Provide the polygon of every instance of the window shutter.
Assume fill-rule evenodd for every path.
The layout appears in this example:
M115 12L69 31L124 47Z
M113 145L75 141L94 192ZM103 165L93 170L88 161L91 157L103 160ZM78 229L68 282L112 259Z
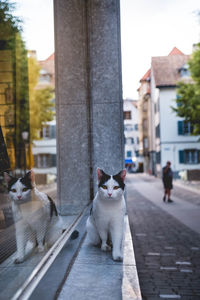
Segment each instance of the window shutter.
M200 150L198 150L198 163L200 163Z
M184 127L184 122L182 121L178 121L178 135L183 135L184 133L184 129L183 131Z
M132 157L132 152L131 151L127 151L127 157Z
M54 167L56 166L56 154L52 154L51 157L51 166Z
M52 138L56 138L56 127L57 126L53 125L51 126L50 127L51 133L50 134L51 139Z
M179 150L179 163L184 163L184 150Z

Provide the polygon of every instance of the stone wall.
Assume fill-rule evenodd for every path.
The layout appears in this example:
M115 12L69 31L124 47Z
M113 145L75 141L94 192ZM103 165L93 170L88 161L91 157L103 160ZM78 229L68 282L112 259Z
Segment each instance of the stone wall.
M107 173L118 173L123 167L124 156L123 127L122 88L121 79L121 57L120 34L120 13L119 0L54 0L55 30L55 56L56 78L56 109L57 121L58 183L58 196L61 212L65 214L78 212L92 199L96 189L96 166L103 168Z

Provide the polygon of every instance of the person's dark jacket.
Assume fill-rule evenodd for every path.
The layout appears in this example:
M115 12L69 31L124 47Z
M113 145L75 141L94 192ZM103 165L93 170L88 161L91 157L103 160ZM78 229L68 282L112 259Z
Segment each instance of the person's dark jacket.
M173 179L173 173L171 168L169 167L168 169L167 166L165 166L162 170L162 178L165 190L166 189L172 189L173 187L172 183Z

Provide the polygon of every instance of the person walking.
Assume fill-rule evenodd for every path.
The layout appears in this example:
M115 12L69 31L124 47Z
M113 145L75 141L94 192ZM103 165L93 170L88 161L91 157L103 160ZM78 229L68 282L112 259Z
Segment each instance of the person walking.
M167 161L166 165L162 170L162 177L164 188L164 195L163 199L164 203L166 200L169 202L173 202L170 198L171 194L171 190L173 187L173 183L172 185L173 179L173 174L172 170L170 166L171 166L171 162L169 161ZM167 195L167 199L166 198Z

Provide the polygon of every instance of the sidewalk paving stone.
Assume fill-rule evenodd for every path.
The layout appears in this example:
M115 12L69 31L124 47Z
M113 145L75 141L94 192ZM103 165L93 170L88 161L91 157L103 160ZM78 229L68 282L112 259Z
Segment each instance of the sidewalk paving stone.
M198 226L197 218L199 213L199 223L200 221L200 210L199 206L200 202L199 195L190 191L185 192L182 188L175 186L173 192L175 202L171 204L163 203L161 197L163 189L161 180L145 176L129 175L127 181L127 196L128 212L136 260L136 263L143 300L171 299L192 300L200 299L200 252L198 248L200 247L200 236L197 232L199 229L194 226ZM187 211L188 207L196 212L193 224L189 224L180 218L179 209L185 213L192 213ZM196 229L195 231L190 228Z

